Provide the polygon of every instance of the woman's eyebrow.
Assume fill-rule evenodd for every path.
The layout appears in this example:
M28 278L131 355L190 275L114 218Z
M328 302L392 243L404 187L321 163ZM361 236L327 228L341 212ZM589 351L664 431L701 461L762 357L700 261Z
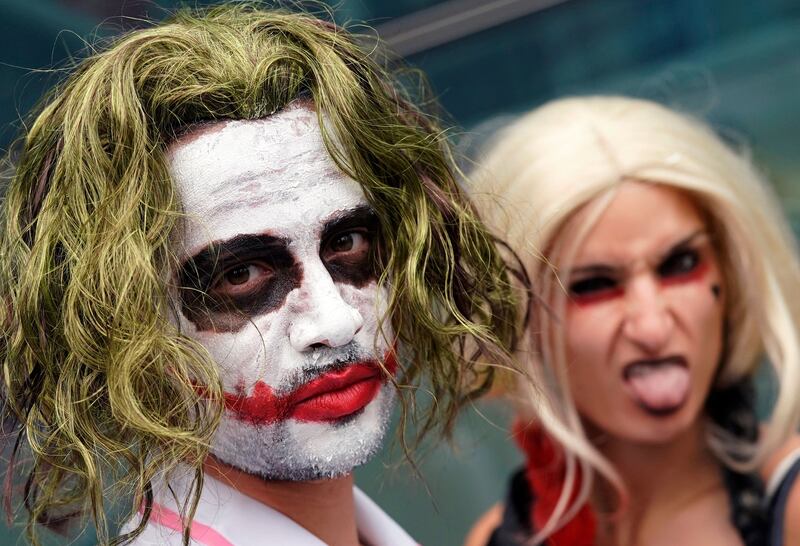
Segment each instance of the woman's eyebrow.
M589 276L613 276L620 272L618 268L602 264L589 264L591 265L582 266L570 269L569 273L570 275Z
M600 263L571 268L569 272L570 276L574 275L579 276L613 276L618 275L623 267L618 267ZM675 252L691 246L704 237L708 237L708 231L704 228L699 228L671 245L667 250L659 255L658 260L660 262L667 258Z
M704 228L700 228L670 246L669 249L660 256L661 260L665 259L677 251L685 249L691 246L701 240L705 237L709 237L708 231Z

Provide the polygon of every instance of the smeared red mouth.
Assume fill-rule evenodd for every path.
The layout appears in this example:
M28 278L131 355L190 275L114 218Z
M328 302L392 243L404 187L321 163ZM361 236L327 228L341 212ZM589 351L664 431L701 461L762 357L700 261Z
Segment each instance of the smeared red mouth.
M288 419L309 422L327 422L336 421L354 414L366 407L378 394L385 380L384 374L376 361L352 362L344 367L326 373L284 395L276 395L270 386L262 381L256 383L251 395L246 395L243 388L241 393L225 393L225 406L236 419L257 424L269 424ZM391 350L385 357L385 366L390 373L394 375L397 364L394 354Z

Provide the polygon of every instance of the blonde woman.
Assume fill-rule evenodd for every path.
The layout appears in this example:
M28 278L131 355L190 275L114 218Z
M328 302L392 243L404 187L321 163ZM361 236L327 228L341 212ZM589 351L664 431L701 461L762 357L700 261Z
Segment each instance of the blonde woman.
M794 240L774 196L749 162L727 146L705 125L651 102L616 96L560 99L528 114L501 134L475 177L475 192L485 215L522 261L537 295L546 305L530 307L520 357L534 381L523 381L515 395L520 418L514 436L527 455L527 467L515 476L508 502L492 509L473 529L467 544L630 545L800 545L800 455L794 435L800 409L800 341L798 337L800 271ZM760 425L755 417L752 378L765 359L771 365L779 388L768 424Z

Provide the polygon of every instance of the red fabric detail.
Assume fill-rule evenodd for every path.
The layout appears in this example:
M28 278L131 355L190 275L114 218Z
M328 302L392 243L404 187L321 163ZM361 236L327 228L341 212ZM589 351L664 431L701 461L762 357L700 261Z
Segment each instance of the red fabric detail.
M534 500L530 517L534 529L542 529L554 511L562 490L566 474L566 465L563 450L545 431L541 425L535 422L524 425L518 421L514 426L513 433L517 443L526 455L526 478L532 489ZM589 504L585 503L572 519L549 537L546 542L546 546L594 546L597 527L596 517ZM570 502L574 501L580 489L581 474L579 469L571 495Z
M235 546L230 542L223 535L209 526L203 524L196 521L192 521L190 527L190 536L192 540L205 546ZM181 517L174 511L153 501L152 508L149 522L183 533L183 523ZM144 513L144 503L139 510L140 513Z

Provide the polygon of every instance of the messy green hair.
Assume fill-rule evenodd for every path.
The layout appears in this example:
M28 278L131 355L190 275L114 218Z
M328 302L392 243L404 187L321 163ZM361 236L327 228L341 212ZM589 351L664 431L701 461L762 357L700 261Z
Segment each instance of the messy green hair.
M156 473L183 460L196 468L196 485L187 506L196 506L202 481L201 465L222 412L222 392L214 361L199 344L181 335L169 319L171 310L168 282L175 267L172 236L181 224L181 207L165 161L165 147L196 124L227 119L256 119L271 115L299 97L312 100L321 118L326 146L340 168L360 183L381 221L382 284L391 279L392 294L387 315L398 338L402 363L397 385L426 386L434 402L403 414L416 422L418 434L450 432L458 409L490 386L494 364L503 363L514 338L514 307L501 257L455 181L445 136L432 119L418 110L347 32L309 15L239 4L181 13L155 27L131 32L84 60L48 98L25 136L3 206L0 238L0 278L2 334L0 341L6 408L18 422L17 452L31 453L29 465L11 464L10 474L27 473L28 539L38 545L37 523L55 525L78 514L92 517L100 543L125 542L143 529L153 500L150 484ZM128 513L144 505L144 519L133 535L114 538L105 515L104 496L111 485L135 494ZM409 409L414 389L400 389ZM192 385L209 385L201 396Z

